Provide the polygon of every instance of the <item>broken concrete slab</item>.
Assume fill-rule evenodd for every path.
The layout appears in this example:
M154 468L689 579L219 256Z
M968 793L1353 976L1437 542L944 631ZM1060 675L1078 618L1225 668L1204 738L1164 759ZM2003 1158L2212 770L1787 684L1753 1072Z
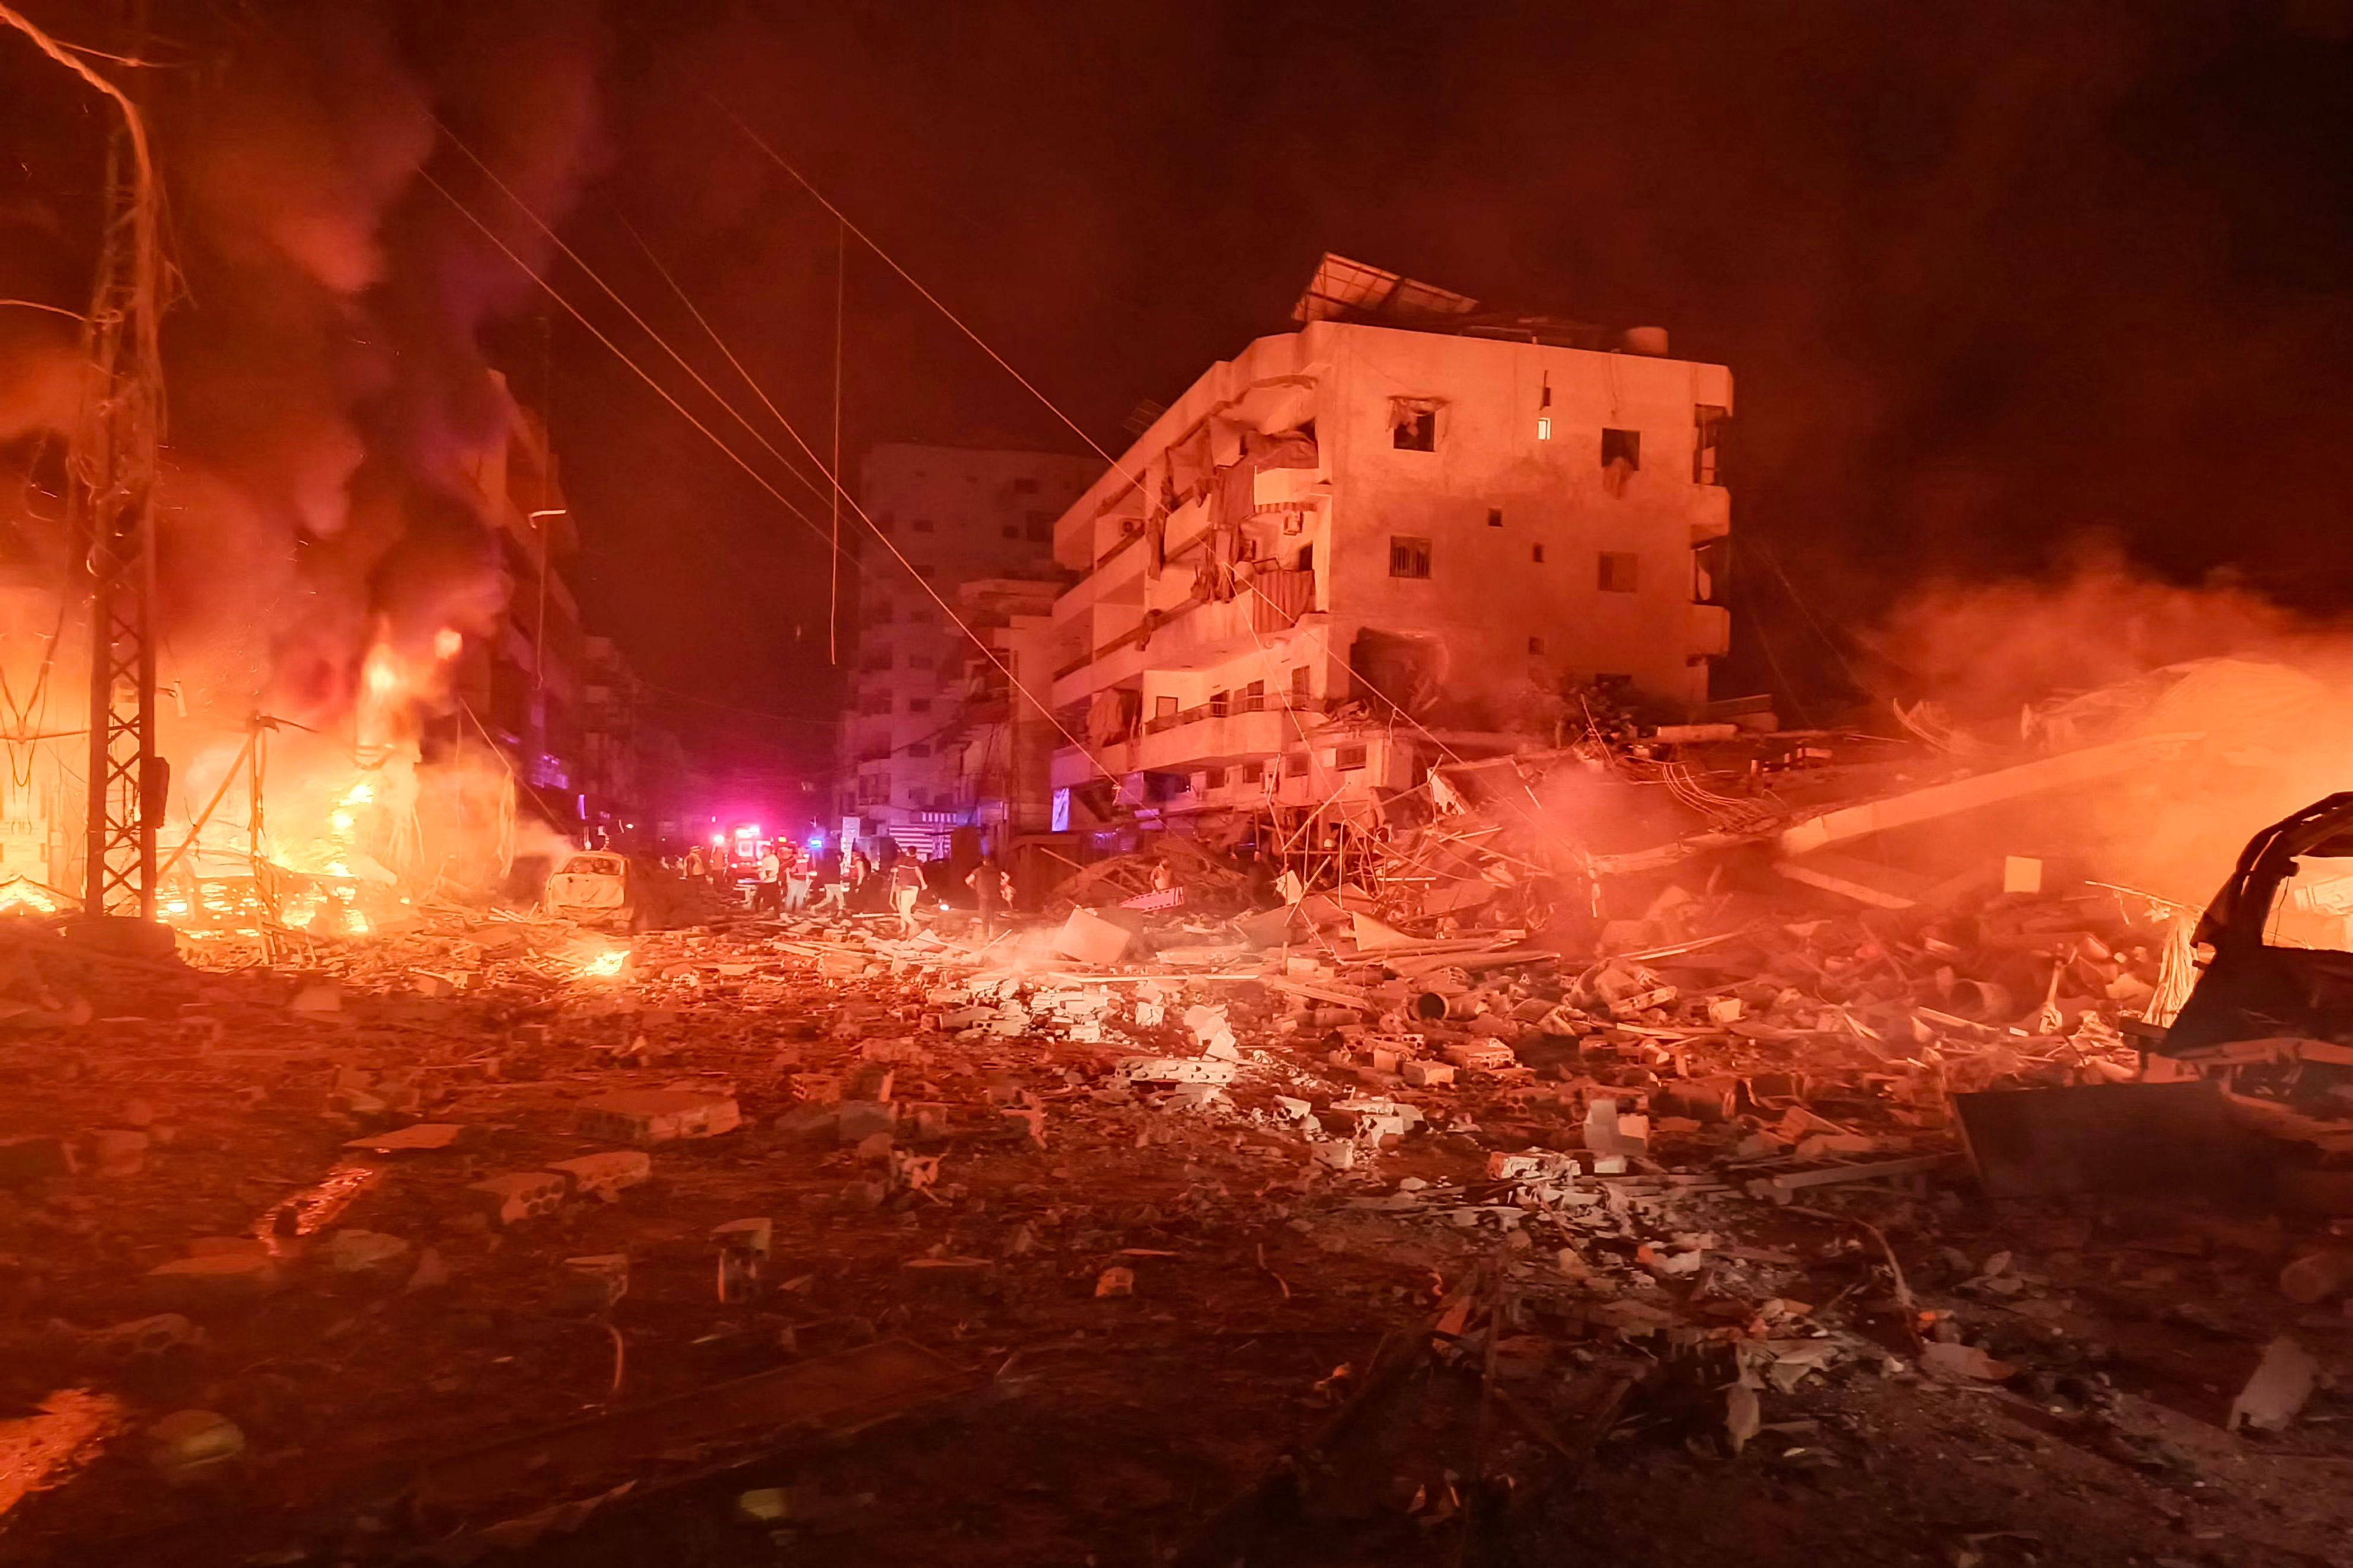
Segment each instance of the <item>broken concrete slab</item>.
M1089 909L1073 909L1054 938L1054 952L1082 963L1107 965L1121 962L1134 939L1129 930L1105 920Z
M150 1462L162 1477L173 1485L185 1485L211 1479L232 1467L247 1447L242 1431L225 1416L211 1411L190 1409L168 1415L147 1427Z
M639 1149L603 1152L552 1163L545 1168L565 1178L567 1197L615 1200L620 1192L650 1181L652 1170L650 1156Z
M2225 1429L2235 1431L2244 1426L2262 1431L2284 1430L2299 1415L2316 1389L2320 1370L2318 1360L2291 1337L2280 1336L2267 1344L2261 1361L2231 1405Z
M564 1202L568 1187L568 1177L551 1171L515 1172L470 1184L462 1190L477 1212L484 1214L493 1224L503 1227L554 1213Z
M476 1130L463 1124L447 1123L417 1123L410 1126L384 1132L367 1134L346 1141L343 1147L379 1152L425 1152L454 1147Z
M645 1146L677 1140L718 1136L734 1131L741 1123L740 1110L733 1096L681 1089L648 1089L613 1092L580 1101L575 1110L578 1130L586 1138Z
M2260 1142L2231 1122L2215 1084L2196 1081L2182 1083L2120 1083L2041 1089L1957 1094L1953 1101L1966 1152L1988 1197L2006 1198L2092 1192L2179 1191L2186 1182L2207 1193L2242 1193L2261 1183Z
M250 1302L275 1292L284 1283L278 1261L269 1255L221 1252L174 1259L150 1269L146 1276L149 1293L162 1305L189 1312Z

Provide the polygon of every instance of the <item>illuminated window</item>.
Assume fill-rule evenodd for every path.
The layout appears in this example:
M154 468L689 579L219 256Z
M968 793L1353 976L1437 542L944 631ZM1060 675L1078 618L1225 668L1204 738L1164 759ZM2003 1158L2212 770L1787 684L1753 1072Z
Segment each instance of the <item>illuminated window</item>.
M1541 441L1549 441L1552 437L1552 421L1548 416L1540 416L1536 422L1536 438Z
M1390 542L1389 575L1396 578L1428 579L1431 574L1431 560L1430 541L1425 538L1392 536Z

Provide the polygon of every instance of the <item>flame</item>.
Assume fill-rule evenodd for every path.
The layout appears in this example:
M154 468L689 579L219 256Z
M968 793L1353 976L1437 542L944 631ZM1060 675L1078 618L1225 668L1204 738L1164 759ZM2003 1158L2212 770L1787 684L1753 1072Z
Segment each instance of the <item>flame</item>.
M21 908L39 913L53 913L58 909L58 901L41 888L20 876L0 885L0 910Z
M626 949L610 951L583 963L580 973L583 978L607 978L617 976L620 973L629 955Z
M444 660L454 658L461 649L463 641L461 634L455 629L444 627L436 633L433 642L433 650L436 657Z

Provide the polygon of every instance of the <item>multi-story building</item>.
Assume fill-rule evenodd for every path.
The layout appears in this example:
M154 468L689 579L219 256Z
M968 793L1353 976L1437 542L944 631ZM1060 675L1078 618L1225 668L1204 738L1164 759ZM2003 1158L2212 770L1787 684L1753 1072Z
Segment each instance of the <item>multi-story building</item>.
M1730 508L1719 458L1733 397L1725 367L1669 358L1662 331L1615 333L1549 320L1485 316L1473 300L1328 256L1294 314L1299 330L1262 338L1201 376L1056 522L1056 559L1083 579L1055 605L1052 700L1062 724L1086 742L1060 746L1051 765L1056 828L1136 815L1320 804L1409 787L1445 755L1493 754L1558 722L1564 691L1580 684L1623 689L1672 711L1705 703L1710 660L1728 650L1729 621L1719 595Z
M1020 579L981 579L960 585L957 596L959 614L972 635L962 658L955 724L946 740L955 770L955 807L974 826L1001 828L1013 835L1048 829L1047 802L1054 734L1051 715L1043 704L1051 657L1051 605L1061 586L1058 582Z
M862 508L939 599L908 576L908 569L871 541L863 550L849 612L845 708L839 747L842 815L856 819L860 837L888 836L925 853L939 853L951 829L972 823L976 807L962 797L963 745L955 739L964 707L956 679L971 641L939 601L956 607L964 584L983 581L1067 582L1055 565L1054 522L1102 470L1097 460L1032 452L887 443L869 453L860 474Z

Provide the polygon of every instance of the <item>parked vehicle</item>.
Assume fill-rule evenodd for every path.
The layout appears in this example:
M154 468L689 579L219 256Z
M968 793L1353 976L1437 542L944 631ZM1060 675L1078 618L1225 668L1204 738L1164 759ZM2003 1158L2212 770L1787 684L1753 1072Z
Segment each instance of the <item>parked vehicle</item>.
M640 929L644 920L638 879L626 856L607 851L582 851L565 858L548 878L543 901L547 914L628 931Z

